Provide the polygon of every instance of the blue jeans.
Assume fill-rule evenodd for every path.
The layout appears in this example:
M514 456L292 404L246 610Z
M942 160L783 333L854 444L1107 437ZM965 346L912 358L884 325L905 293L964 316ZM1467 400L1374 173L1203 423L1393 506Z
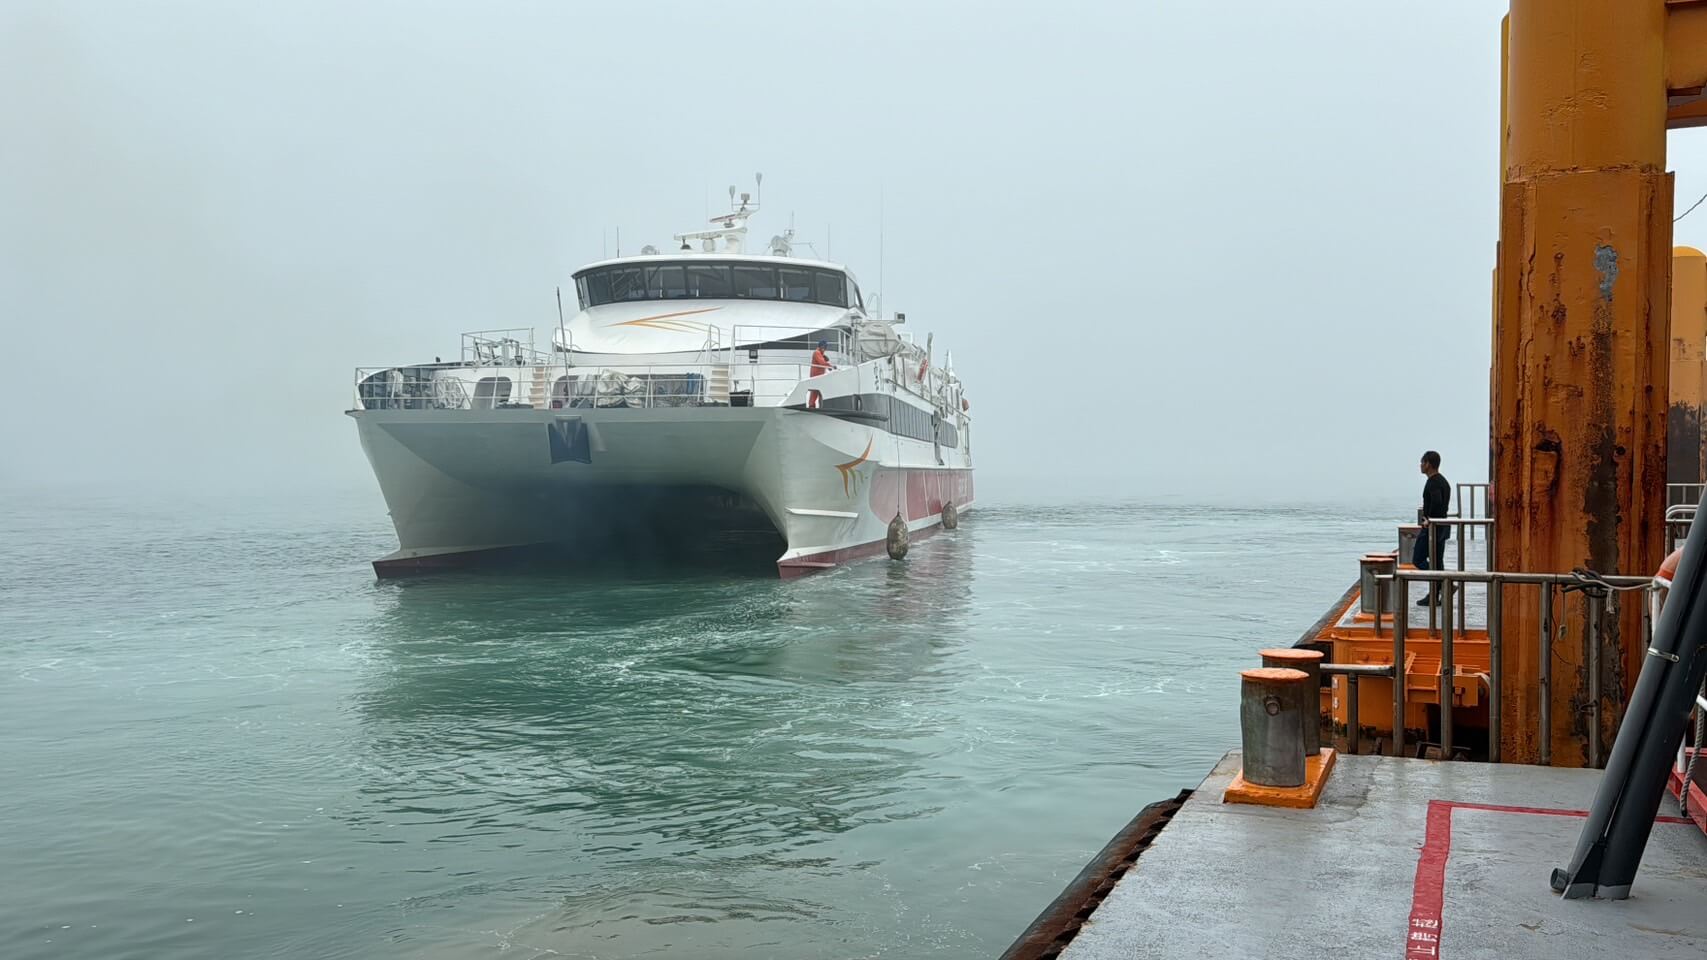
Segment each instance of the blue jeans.
M1410 563L1420 571L1433 571L1434 567L1434 560L1440 560L1442 569L1446 566L1446 537L1453 535L1453 531L1445 526L1428 526L1417 538L1417 543L1410 553ZM1434 557L1429 557L1429 540L1434 540Z

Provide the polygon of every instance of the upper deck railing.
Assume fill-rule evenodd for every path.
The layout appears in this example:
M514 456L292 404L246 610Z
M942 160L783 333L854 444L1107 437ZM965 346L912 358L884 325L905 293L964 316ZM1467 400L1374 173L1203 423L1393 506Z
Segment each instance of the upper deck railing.
M785 403L812 374L811 356L821 340L833 368L854 365L865 352L857 330L840 329L803 333L796 327L741 325L733 328L734 344L724 344L721 331L710 332L690 360L659 361L658 355L595 354L559 349L549 353L536 349L531 328L479 331L463 335L460 359L397 367L362 367L355 370L357 409L462 410L528 408L646 408L696 406L776 406ZM889 342L888 363L877 367L881 387L914 396L936 410L943 420L969 420L963 409L958 411L959 382L928 363L927 352L905 338Z

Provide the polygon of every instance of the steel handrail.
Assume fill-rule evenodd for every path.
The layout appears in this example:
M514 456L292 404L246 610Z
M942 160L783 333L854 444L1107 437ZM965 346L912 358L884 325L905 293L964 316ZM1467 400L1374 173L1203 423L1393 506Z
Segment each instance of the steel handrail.
M1319 668L1321 674L1331 676L1343 676L1348 678L1346 686L1348 753L1358 755L1361 745L1361 734L1359 725L1360 709L1360 690L1361 680L1366 677L1395 678L1395 684L1403 681L1397 677L1398 670L1394 665L1322 663Z
M1460 519L1491 519L1492 506L1488 498L1488 492L1491 488L1491 482L1463 482L1455 485L1454 492L1455 507L1453 516ZM1472 497L1469 501L1470 516L1465 518L1466 492L1471 492ZM1479 516L1477 510L1477 499L1473 494L1480 492L1481 511Z
M1494 520L1490 518L1463 518L1441 517L1425 519L1422 525L1425 538L1429 527L1458 528L1460 533L1454 538L1456 542L1456 568L1461 571L1466 569L1466 553L1467 533L1472 533L1478 528L1486 529L1483 539L1486 544L1483 557L1485 566L1491 566L1494 561ZM1467 609L1467 594L1461 593L1458 598L1458 613L1461 621L1464 617ZM1433 629L1438 612L1435 603L1430 603L1430 628ZM1443 558L1433 556L1434 543L1429 544L1432 564L1438 565Z
M1609 601L1617 608L1616 594L1641 589L1649 599L1658 588L1651 576L1599 575L1590 581L1576 574L1402 569L1390 574L1375 575L1383 594L1396 585L1398 602L1393 624L1394 711L1395 757L1402 752L1405 706L1405 685L1398 673L1403 670L1408 624L1409 585L1413 582L1439 583L1445 596L1444 617L1440 625L1441 663L1437 681L1441 721L1441 748L1450 757L1454 739L1451 715L1456 670L1453 661L1455 639L1464 619L1454 623L1451 599L1456 587L1480 583L1489 587L1486 629L1491 669L1487 684L1489 695L1489 760L1499 762L1501 737L1504 587L1509 586L1541 586L1539 602L1541 712L1539 745L1542 765L1551 763L1551 680L1554 595L1560 587L1599 587L1613 591L1609 596L1587 591L1590 661L1588 665L1589 765L1598 767L1602 753L1599 731L1600 692L1598 626ZM1643 604L1643 644L1651 643L1654 619L1651 602Z

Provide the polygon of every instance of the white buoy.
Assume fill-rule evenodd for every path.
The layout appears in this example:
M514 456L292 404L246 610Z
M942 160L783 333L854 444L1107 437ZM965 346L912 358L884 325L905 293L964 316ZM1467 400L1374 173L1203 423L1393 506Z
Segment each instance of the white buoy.
M886 547L889 557L894 560L902 560L906 555L909 548L909 534L907 526L901 515L898 512L889 525L887 530Z

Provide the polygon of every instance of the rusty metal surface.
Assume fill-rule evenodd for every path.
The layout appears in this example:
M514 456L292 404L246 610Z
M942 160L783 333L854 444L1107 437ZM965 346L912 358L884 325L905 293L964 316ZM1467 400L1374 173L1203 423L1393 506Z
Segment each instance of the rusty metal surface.
M1057 957L1074 938L1083 924L1192 794L1192 790L1182 790L1176 797L1148 805L1089 862L1063 891L1028 927L1001 956L1000 960L1046 960Z

